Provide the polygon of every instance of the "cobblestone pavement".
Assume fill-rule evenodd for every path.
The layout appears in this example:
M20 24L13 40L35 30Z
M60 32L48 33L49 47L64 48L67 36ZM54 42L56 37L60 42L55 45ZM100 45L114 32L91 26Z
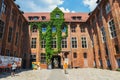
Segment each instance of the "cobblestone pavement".
M64 74L64 71L61 69L45 70L47 69L37 70L31 70L23 71L19 73L17 73L15 77L11 77L10 74L11 73L1 75L0 73L0 80L120 80L120 72L107 70L100 69L86 68L82 68L80 69L68 69L67 72L69 74Z
M100 69L88 68L84 68L80 69L71 69L67 70L68 74L66 75L68 78L68 80L120 80L120 72L107 70Z
M64 73L61 69L56 69L52 70L52 71L48 79L46 80L67 80L67 78Z

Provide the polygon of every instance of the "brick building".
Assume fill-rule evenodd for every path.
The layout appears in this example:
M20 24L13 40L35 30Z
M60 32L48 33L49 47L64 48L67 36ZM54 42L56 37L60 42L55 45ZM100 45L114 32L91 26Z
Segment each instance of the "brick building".
M2 0L0 0L0 6L3 11L0 14L0 26L1 30L0 35L1 39L0 40L0 54L3 55L17 56L22 58L23 60L23 65L25 66L29 66L29 62L35 61L40 62L41 62L41 68L47 68L46 56L49 51L46 50L49 50L54 53L51 58L52 67L55 68L59 68L63 66L64 62L68 63L69 67L72 68L81 67L79 68L88 67L93 67L106 69L108 68L114 70L120 67L120 0L97 0L97 4L98 4L94 10L88 15L87 13L63 13L59 8L55 8L52 12L36 13L25 13L24 16L18 8L19 6L14 4L13 0L4 0L6 4L2 6ZM63 21L61 27L58 25ZM31 53L31 60L30 58L30 54L28 53ZM18 35L20 37L15 37ZM57 28L60 27L61 29ZM47 43L52 42L49 44ZM51 36L52 38L49 37ZM31 45L31 50L30 48Z
M120 67L120 23L120 1L118 0L98 0L97 3L98 4L94 11L90 13L89 12L89 16L85 13L63 13L64 15L64 23L66 23L68 27L68 35L67 37L62 39L62 41L61 48L62 46L61 52L56 55L54 55L52 59L54 58L57 59L61 66L62 64L63 66L63 61L67 61L69 65L69 67L91 67L104 68L104 69L108 68L115 69L119 67ZM41 61L41 66L42 68L46 68L46 64L45 60L46 56L45 47L45 41L41 40L39 36L39 30L36 28L39 26L35 25L37 26L34 25L34 27L32 27L33 30L30 29L31 42L31 53L34 61ZM41 22L47 22L51 20L51 14L56 10L54 10L50 13L25 13L24 15L28 21L29 22L31 23L32 22L36 23ZM56 20L59 16L62 16L57 13L56 14L52 16L56 16ZM42 27L42 32L45 32L47 29L44 27ZM55 42L52 43L56 45L57 41L55 40L51 40ZM54 60L52 60L52 66L56 66L54 64ZM54 27L52 27L53 32L54 31ZM64 34L64 31L62 31L62 34ZM55 47L52 48L56 48L56 46Z
M23 64L22 62L24 68L28 68L30 65L30 49L29 40L28 23L26 19L24 17L22 13L19 9L19 6L13 2L15 1L13 0L0 0L0 55L3 56L17 57L22 58L23 62L22 60Z

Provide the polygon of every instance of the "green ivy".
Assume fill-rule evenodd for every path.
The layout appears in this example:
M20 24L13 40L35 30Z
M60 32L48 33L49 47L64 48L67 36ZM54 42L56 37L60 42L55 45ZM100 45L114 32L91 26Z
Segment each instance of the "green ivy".
M46 45L45 49L46 53L46 58L47 64L49 64L51 59L54 54L57 54L61 52L61 41L63 37L67 37L68 35L68 28L66 24L64 22L64 14L58 7L54 9L50 14L50 21L48 22L31 22L30 25L31 25L30 28L31 30L33 26L36 25L37 26L39 30L40 42L44 39L46 41ZM56 36L57 42L57 48L56 49L52 49L52 45L51 47L52 43L52 39L55 38ZM62 29L63 25L66 26L66 35L64 36L62 36ZM46 32L42 32L42 27L45 26L46 26L47 29ZM56 28L56 32L52 32L52 27L55 26ZM59 16L59 18L56 18L56 14L60 15Z

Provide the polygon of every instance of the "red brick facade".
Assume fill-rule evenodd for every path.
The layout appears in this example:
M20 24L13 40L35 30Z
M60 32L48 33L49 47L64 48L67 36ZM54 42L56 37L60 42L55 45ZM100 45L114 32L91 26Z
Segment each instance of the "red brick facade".
M67 58L69 67L74 67L72 68L78 67L82 68L85 67L89 67L93 68L93 67L106 69L109 68L113 70L114 70L120 67L120 0L97 0L100 1L94 11L92 11L89 15L86 13L64 13L65 24L66 23L68 27L67 47L68 48L62 48L61 53L58 53L57 58L59 55L60 59L61 66L63 66L63 64L66 58ZM15 50L17 52L17 56L23 58L24 65L25 63L28 68L30 62L30 54L31 52L32 59L31 61L35 61L40 62L42 58L43 58L41 54L44 53L43 56L45 53L45 48L41 48L40 43L39 30L36 31L38 32L33 33L29 25L29 29L28 26L28 22L45 22L50 21L50 13L26 13L23 15L19 10L12 0L5 0L5 4L7 5L5 12L0 15L0 20L4 22L5 23L4 34L2 39L0 39L0 54L2 55L6 55L6 49L10 50L11 54L10 55L12 57ZM9 31L9 27L13 28L12 42L9 43L8 40ZM76 38L77 46L76 48L72 48L72 37ZM31 51L30 49L31 41L32 43L32 38L36 38L35 40L36 48L31 48ZM15 46L16 36L17 31L19 34L19 41L17 46ZM41 68L47 68L47 65L41 63ZM72 32L72 25L77 26L73 28L75 28L75 32ZM33 19L33 17L37 17L38 18ZM42 17L46 18L42 20ZM0 3L0 8L1 6L1 1ZM14 19L13 17L12 13L13 15L14 13Z
M67 48L62 48L62 52L58 54L61 56L61 65L63 65L64 57L65 59L65 55L67 52L67 56L68 62L70 67L92 67L103 68L105 69L110 68L114 70L119 67L120 67L120 33L119 35L120 29L120 1L118 0L102 0L102 1L98 3L98 5L92 13L91 11L89 18L87 14L85 13L66 13L64 14L65 22L68 26L68 31L67 44ZM37 33L32 33L30 30L30 34L31 38L36 38L37 40L37 47L34 49L31 48L31 53L35 54L36 56L36 61L40 61L41 59L41 57L39 53L45 53L45 49L41 47L38 43L40 43L39 38L39 34L38 30ZM27 17L34 16L39 16L41 19L41 16L46 16L46 20L44 21L49 21L50 19L50 13L25 13L25 15L24 15L28 21L29 22L39 22L43 21L40 19L36 21L34 20L29 20L29 18ZM111 36L112 32L110 34L109 21L113 19L113 24L115 27L115 31L116 35L113 39ZM84 36L85 36L87 40L87 48L82 48L82 44L81 37ZM77 41L77 48L72 48L71 45L72 44L71 39L72 37L76 37ZM102 35L101 28L104 27L105 36L106 41L105 42L101 39L103 38ZM73 16L82 16L82 20L81 21L72 19ZM76 32L71 32L71 25L74 25L72 24L76 25ZM106 5L109 4L108 7L110 6L110 10L107 14L106 9ZM85 32L81 32L82 27L86 28L85 29ZM74 56L74 52L77 56L75 59ZM45 68L45 63L44 66ZM86 54L86 58L85 56Z
M1 7L4 9L0 10L3 12L0 15L0 24L3 23L0 29L3 27L3 30L1 32L2 34L0 36L3 36L0 39L0 55L5 56L17 57L22 58L23 62L23 67L24 65L27 69L30 65L30 53L29 55L30 51L29 36L28 32L29 34L28 30L29 32L28 27L28 23L21 12L18 8L18 7L14 2L13 0L4 0L4 7L0 5L0 9ZM1 2L3 0L0 0L0 4Z

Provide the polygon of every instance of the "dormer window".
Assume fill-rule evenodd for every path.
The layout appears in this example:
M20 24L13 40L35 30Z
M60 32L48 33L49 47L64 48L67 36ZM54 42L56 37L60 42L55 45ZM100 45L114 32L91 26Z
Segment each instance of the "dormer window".
M56 14L56 18L60 18L60 15L58 14Z
M77 16L77 20L81 20L82 17L81 16Z
M42 20L46 20L46 16L41 16Z
M31 16L28 17L29 20L33 20L33 17Z
M38 16L34 16L33 19L34 20L38 20L40 18Z
M72 19L75 20L76 20L76 16L73 16Z

